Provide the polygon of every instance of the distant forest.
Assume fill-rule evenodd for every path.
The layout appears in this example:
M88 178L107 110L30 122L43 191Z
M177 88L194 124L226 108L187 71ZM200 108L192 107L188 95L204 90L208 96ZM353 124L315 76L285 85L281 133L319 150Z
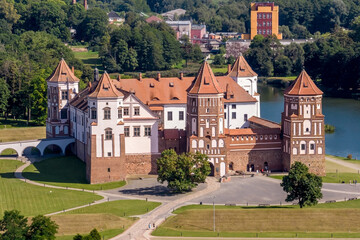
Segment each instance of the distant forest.
M148 23L144 20L149 16L179 8L187 9L187 14L180 19L192 19L194 23L205 23L209 32L228 31L245 32L249 24L250 1L246 0L233 1L207 0L106 0L100 1L88 0L89 9L85 11L82 0L72 6L72 0L0 0L0 116L35 120L39 124L44 124L47 115L46 80L63 56L68 64L75 67L75 75L81 79L80 86L85 87L93 78L93 69L75 57L68 45L80 45L94 51L98 52L103 66L108 72L121 73L128 71L159 71L182 67L183 62L201 62L204 58L198 45L192 45L186 37L180 42L176 40L175 32L165 23ZM248 50L244 55L254 70L261 76L286 76L297 75L304 66L313 79L319 80L323 86L336 90L341 89L348 91L360 88L360 0L280 0L274 2L280 6L280 21L282 34L288 38L315 38L314 42L301 45L292 45L284 47L273 37L257 36ZM107 12L114 10L126 19L121 26L108 23ZM222 65L225 69L225 64L234 62L233 58L224 59L224 46L214 58L213 64ZM70 33L71 28L77 31L73 37Z
M179 8L187 10L187 14L181 18L186 19L191 19L196 23L205 23L209 32L216 32L220 31L229 32L249 32L250 20L250 3L255 1L243 0L144 0L105 0L101 1L89 0L89 4L95 5L107 10L111 9L120 12L135 11L148 13L150 12L161 13ZM280 11L279 16L280 28L284 35L289 38L305 38L317 32L322 33L328 32L336 26L340 26L345 28L349 28L352 22L360 13L360 0L274 0L275 4L279 5Z

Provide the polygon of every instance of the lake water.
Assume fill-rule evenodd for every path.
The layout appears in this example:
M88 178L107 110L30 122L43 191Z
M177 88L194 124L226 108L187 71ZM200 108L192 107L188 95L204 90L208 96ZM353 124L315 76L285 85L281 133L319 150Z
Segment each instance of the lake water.
M335 155L345 157L349 154L352 154L353 158L360 159L360 101L350 99L332 98L325 97L323 100L323 113L325 116L325 123L335 126L335 132L331 134L326 134L325 138L326 148L326 154ZM267 119L280 123L281 119L281 113L283 110L283 89L278 88L262 84L258 84L258 91L261 95L261 117Z

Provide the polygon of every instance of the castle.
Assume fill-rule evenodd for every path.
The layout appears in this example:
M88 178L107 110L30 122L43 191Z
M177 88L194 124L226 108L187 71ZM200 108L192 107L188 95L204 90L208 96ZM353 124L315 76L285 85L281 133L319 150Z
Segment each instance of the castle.
M97 183L122 180L129 174L157 174L156 160L164 149L173 148L177 153L198 151L207 155L212 169L211 175L219 177L239 171L243 172L261 170L281 171L289 169L292 163L299 161L305 163L311 171L319 175L325 175L325 159L324 118L322 114L322 93L304 70L284 92L284 108L281 124L260 118L260 96L257 91L257 75L241 55L229 69L227 76L215 76L205 60L195 77L184 77L182 72L179 77L163 78L159 72L156 78L143 78L140 72L137 79L111 79L106 72L99 78L98 70L94 72L94 81L80 92L78 86L79 80L63 58L48 80L48 113L46 132L48 138L71 137L77 139L71 149L76 156L86 163L86 175L89 183Z

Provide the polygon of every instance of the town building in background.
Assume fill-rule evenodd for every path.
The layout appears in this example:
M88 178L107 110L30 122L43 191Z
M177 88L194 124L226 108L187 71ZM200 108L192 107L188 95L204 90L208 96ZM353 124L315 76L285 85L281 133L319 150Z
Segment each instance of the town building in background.
M125 20L125 19L119 16L115 11L112 11L107 14L109 23L112 24L116 23L120 24L124 22Z
M255 3L251 3L250 26L250 34L243 34L242 39L253 39L257 35L261 35L266 36L271 35L275 35L278 39L282 39L282 35L279 31L279 6L275 6L275 2L265 2L261 3L256 1Z

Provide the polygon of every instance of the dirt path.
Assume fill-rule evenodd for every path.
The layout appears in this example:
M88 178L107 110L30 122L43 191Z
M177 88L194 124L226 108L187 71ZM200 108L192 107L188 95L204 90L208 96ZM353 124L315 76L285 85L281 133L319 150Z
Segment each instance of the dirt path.
M112 240L147 239L153 238L150 236L153 229L149 229L149 224L155 224L155 226L159 226L163 222L165 221L167 217L171 216L173 210L185 205L185 203L190 201L195 198L208 194L216 190L220 187L220 183L214 178L207 178L207 187L201 191L190 194L171 202L165 203L148 214L144 215L134 224L123 233L111 239Z
M345 160L340 160L333 157L328 156L324 157L329 161L346 167L354 169L358 171L360 171L360 165L355 164L346 162Z

